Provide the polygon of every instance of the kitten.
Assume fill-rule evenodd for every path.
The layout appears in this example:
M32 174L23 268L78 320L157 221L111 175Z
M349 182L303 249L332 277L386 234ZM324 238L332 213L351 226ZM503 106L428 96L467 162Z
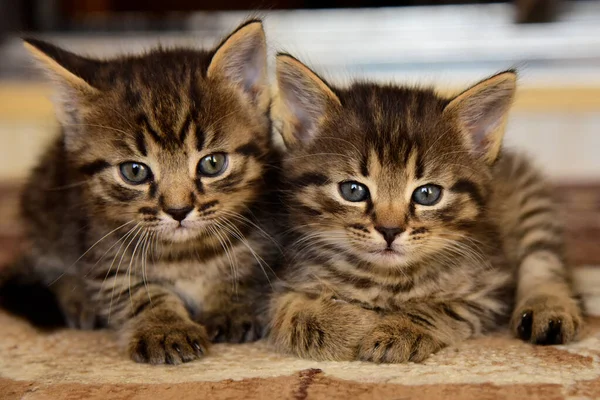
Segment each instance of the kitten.
M267 265L278 252L257 219L269 200L276 156L271 145L270 105L265 36L261 21L252 20L238 28L213 51L159 48L139 56L125 56L105 61L84 58L38 40L26 39L26 47L40 60L60 86L58 111L63 131L44 156L30 178L23 195L23 209L30 247L19 263L20 268L42 276L42 281L54 291L73 326L92 327L94 319L117 330L132 359L138 362L178 364L196 359L206 353L210 340L237 342L256 340L262 335L261 302L269 286Z
M514 303L511 326L514 333L524 340L539 344L565 343L573 340L582 323L581 313L570 286L569 273L563 259L561 231L547 186L526 157L501 150L505 122L516 89L516 72L508 71L492 76L450 99L429 90L358 82L345 89L330 86L304 65L285 53L277 56L278 97L274 104L274 120L278 123L288 150L283 162L290 223L297 235L286 271L271 303L270 339L279 350L303 357L324 360L362 360L391 363L422 360L442 348L490 330L507 320Z

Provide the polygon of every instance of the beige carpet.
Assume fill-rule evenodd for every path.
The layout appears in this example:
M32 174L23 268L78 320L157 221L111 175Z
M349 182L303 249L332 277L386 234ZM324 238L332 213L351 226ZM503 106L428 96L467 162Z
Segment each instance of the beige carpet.
M282 399L377 398L412 399L498 399L541 398L545 400L594 398L600 396L600 319L589 319L588 327L581 340L568 346L536 347L512 339L505 333L468 341L456 347L445 349L422 364L380 365L360 362L344 363L307 361L272 353L265 343L246 345L215 345L211 354L202 360L178 366L153 366L136 364L127 359L117 348L109 332L58 331L53 333L41 334L24 322L0 312L0 399L104 399L109 398L130 399L166 398L171 399L223 399L246 398Z

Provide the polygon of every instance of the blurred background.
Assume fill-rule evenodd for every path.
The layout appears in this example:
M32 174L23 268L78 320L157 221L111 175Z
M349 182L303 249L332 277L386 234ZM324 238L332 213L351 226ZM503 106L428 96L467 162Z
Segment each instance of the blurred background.
M404 83L436 84L442 91L456 91L498 71L513 67L520 68L520 88L508 128L507 145L527 150L546 171L554 184L568 222L570 259L578 263L600 263L600 56L600 1L523 0L507 1L341 0L46 0L0 0L0 187L5 200L0 202L0 242L20 230L14 216L16 208L16 190L44 146L57 131L50 99L51 90L22 47L19 36L31 34L87 55L104 57L123 52L138 52L160 43L210 47L247 17L264 17L271 51L284 50L296 55L334 82L348 82L357 76Z

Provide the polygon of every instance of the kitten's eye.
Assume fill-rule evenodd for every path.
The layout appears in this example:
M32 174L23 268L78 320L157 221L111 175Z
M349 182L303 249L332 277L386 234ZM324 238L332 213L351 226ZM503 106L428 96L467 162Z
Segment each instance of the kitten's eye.
M209 177L217 176L221 174L226 170L228 163L228 158L226 154L222 153L215 153L206 156L201 159L198 165L197 169L199 174Z
M354 181L347 181L339 183L339 191L342 197L346 200L352 202L360 202L364 201L368 199L370 195L368 188L364 185L358 182Z
M412 200L416 203L421 205L430 206L434 205L441 199L442 189L440 186L435 185L431 184L427 184L419 187L413 192L412 196Z
M148 182L152 178L152 174L150 168L143 163L131 162L126 162L119 165L119 167L121 176L125 182L133 185L137 185L142 184Z

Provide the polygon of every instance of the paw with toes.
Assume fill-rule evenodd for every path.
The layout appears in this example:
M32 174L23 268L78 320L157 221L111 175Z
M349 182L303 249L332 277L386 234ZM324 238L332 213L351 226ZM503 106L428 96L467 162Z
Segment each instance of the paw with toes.
M568 343L574 339L582 323L580 311L572 299L561 301L557 298L541 296L532 299L526 302L515 310L511 323L512 329L516 336L525 341L541 345L551 345Z
M201 357L206 354L209 342L205 329L200 325L190 322L183 322L179 323L151 324L143 327L135 332L129 343L129 354L134 361L142 363L159 364L171 364L175 365L192 361Z
M207 329L209 338L215 343L244 343L251 342L261 339L263 332L263 324L254 316L249 312L237 312L233 311L228 313L215 313L202 318L202 323Z
M402 363L410 361L417 362L421 362L442 348L443 344L435 339L432 335L412 326L395 326L383 324L378 326L364 338L360 345L358 354L360 360L381 363Z

